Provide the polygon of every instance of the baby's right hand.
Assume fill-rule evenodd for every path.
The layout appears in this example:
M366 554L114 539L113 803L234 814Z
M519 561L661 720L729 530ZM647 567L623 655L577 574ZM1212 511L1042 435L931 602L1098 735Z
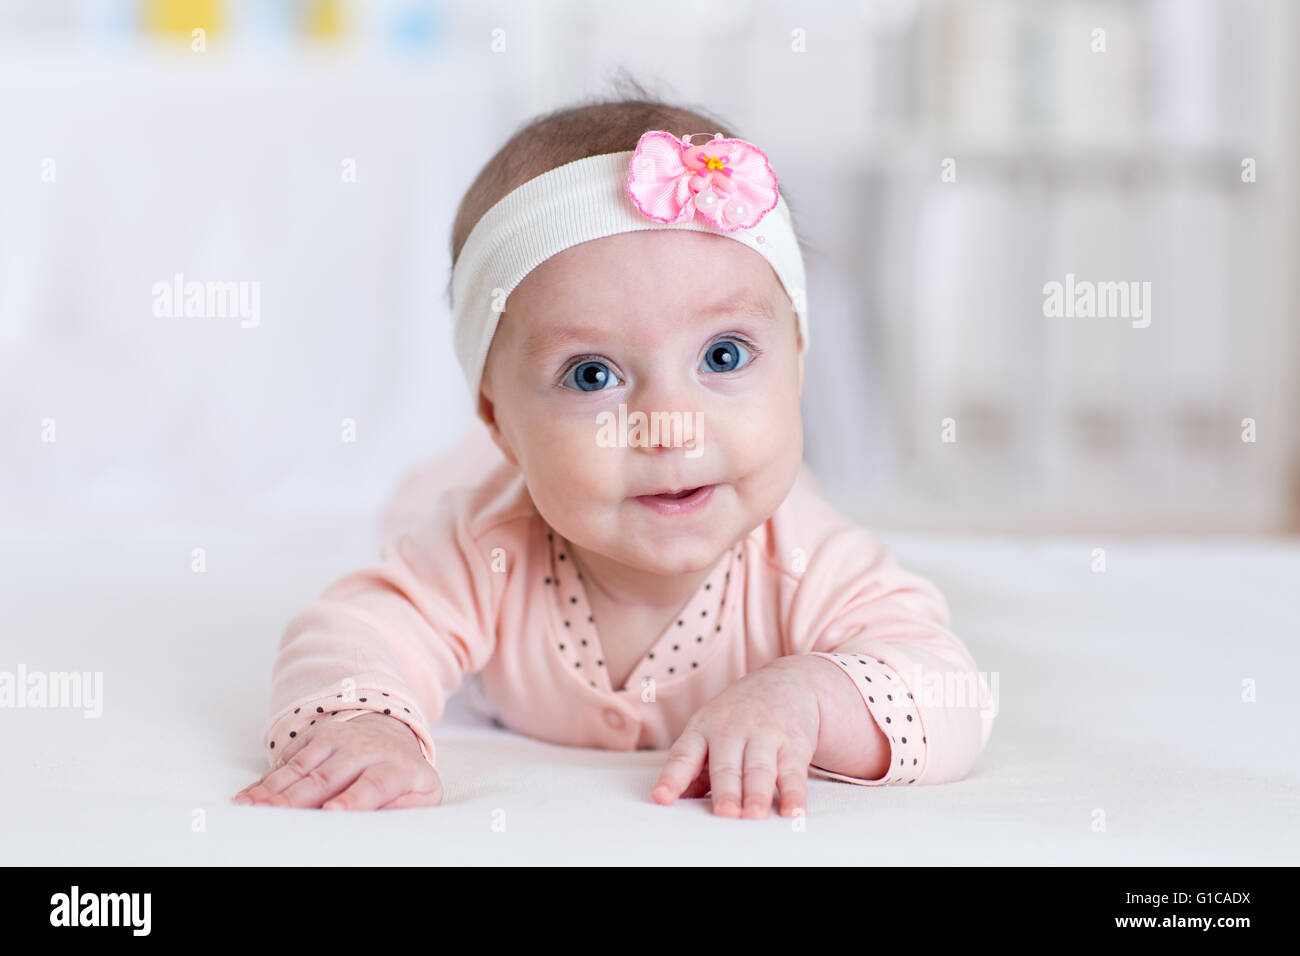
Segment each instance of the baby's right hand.
M308 808L367 810L431 806L441 804L442 788L438 775L421 753L419 744L410 728L395 718L374 712L347 720L320 724L307 736L298 739L287 761L235 795L235 803Z

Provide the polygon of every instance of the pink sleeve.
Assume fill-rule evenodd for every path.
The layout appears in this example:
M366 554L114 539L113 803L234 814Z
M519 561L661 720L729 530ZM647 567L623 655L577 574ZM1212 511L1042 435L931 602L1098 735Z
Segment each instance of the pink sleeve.
M830 657L853 679L874 722L891 742L891 769L880 780L862 780L813 767L818 774L858 784L932 784L958 781L967 776L990 737L995 710L986 679L963 642L949 628L949 608L934 584L899 567L892 555L867 532L856 526L829 536L811 557L798 588L794 626L813 641L804 651Z
M858 778L826 770L811 764L809 771L826 778L865 785L877 785L895 783L915 783L923 770L927 742L920 729L920 718L911 693L902 689L901 681L892 668L878 660L858 654L814 651L814 655L824 657L837 664L854 682L871 717L890 741L891 759L890 766L883 777L873 780Z
M325 719L348 720L367 712L381 712L404 722L419 741L422 753L432 766L436 752L428 729L441 717L447 700L467 673L478 672L490 658L495 644L493 580L483 556L467 532L465 514L457 496L444 496L435 515L383 545L379 564L351 573L334 583L286 626L272 673L272 715L265 728L264 745L271 766L281 762L286 746Z

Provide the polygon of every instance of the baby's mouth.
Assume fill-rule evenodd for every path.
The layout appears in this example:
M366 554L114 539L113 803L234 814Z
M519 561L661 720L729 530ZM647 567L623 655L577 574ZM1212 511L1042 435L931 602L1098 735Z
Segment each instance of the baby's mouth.
M714 484L637 496L636 500L662 514L686 514L704 506L718 486Z
M701 489L697 487L680 491L676 493L662 493L653 497L675 500L679 500L691 496Z
M702 491L709 486L698 486L673 492L664 492L653 494L637 496L643 498L649 498L665 500L680 501L691 497Z

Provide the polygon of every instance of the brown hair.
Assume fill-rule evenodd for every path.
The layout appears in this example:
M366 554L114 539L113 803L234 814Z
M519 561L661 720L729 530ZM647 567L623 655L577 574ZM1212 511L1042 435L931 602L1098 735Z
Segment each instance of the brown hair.
M483 167L461 200L454 222L450 245L452 268L476 222L497 202L520 185L556 167L592 156L635 149L642 132L659 129L679 134L720 132L727 138L743 138L725 122L704 108L679 106L658 100L638 82L622 72L614 79L615 98L589 100L538 116L519 128ZM785 185L780 190L790 206ZM451 303L450 279L446 293Z

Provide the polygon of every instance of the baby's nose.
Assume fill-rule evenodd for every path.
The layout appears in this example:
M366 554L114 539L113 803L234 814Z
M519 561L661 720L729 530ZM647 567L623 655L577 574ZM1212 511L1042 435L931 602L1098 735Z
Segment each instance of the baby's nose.
M628 443L641 452L656 454L677 449L685 449L688 453L697 449L701 430L699 426L700 413L682 412L645 412L646 419L643 440Z
M661 392L657 395L643 396L641 401L636 404L636 409L642 425L642 440L629 443L642 452L654 454L673 449L684 449L689 453L698 448L703 436L703 409L693 406L688 397L689 389L680 389L671 393Z

